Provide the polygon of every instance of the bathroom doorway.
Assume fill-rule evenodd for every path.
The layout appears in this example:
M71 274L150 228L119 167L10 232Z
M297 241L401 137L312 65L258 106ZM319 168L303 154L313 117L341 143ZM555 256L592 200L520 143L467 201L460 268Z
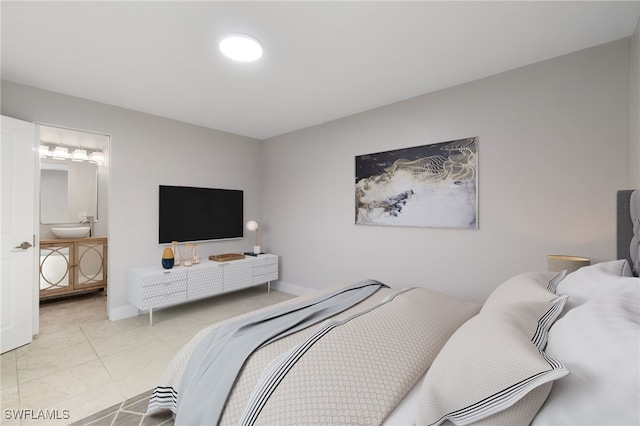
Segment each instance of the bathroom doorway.
M38 277L39 281L40 333L68 321L88 321L107 318L108 308L108 212L110 135L90 131L74 129L39 123L36 127L40 142L39 151L39 168L36 178L39 195L39 245L40 251Z

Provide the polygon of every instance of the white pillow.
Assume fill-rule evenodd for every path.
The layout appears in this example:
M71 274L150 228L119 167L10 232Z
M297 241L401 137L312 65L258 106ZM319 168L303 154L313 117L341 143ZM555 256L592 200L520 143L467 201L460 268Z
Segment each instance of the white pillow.
M439 425L449 420L458 425L465 425L487 418L488 424L512 424L517 416L517 424L528 424L550 389L548 383L569 374L562 362L548 357L542 350L546 343L546 332L561 311L566 299L563 295L550 302L545 301L519 302L499 304L490 309L483 310L460 327L447 342L427 372L420 392L417 425ZM529 395L525 404L535 409L524 409L517 403ZM507 415L489 417L511 408L516 409Z
M635 280L635 288L622 291L587 302L571 310L550 329L546 351L549 356L561 358L571 372L569 376L555 383L547 400L534 420L533 425L640 425L640 282L638 278L617 278L627 280Z
M576 271L569 274L558 284L556 292L559 294L567 294L569 297L564 309L565 313L574 308L588 301L608 296L613 293L627 289L633 289L639 282L638 278L633 278L629 264L626 260L616 260L614 261L604 262L580 268Z
M492 292L483 305L482 310L486 310L504 304L523 301L543 301L547 302L553 300L558 296L553 292L558 283L565 275L567 271L559 272L542 272L528 272L513 277L505 281Z

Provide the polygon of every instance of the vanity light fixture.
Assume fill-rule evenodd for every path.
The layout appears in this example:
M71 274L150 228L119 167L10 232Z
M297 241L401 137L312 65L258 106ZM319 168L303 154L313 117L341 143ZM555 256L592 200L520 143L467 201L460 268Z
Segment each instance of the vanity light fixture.
M39 147L39 155L44 158L49 157L53 154L52 153L50 150L49 146L41 144Z
M68 148L61 146L56 146L54 150L52 155L53 159L60 160L64 160L68 158L69 158Z
M95 151L91 152L89 160L92 161L97 162L95 163L102 164L104 161L104 153L101 151Z
M264 52L259 41L253 37L243 34L233 34L224 38L219 44L219 48L224 55L234 60L244 62L251 62L260 58Z
M88 161L89 159L88 155L86 150L79 148L75 150L74 150L71 157L72 161L80 162L81 161Z
M101 164L104 162L105 158L103 151L99 150L89 150L79 147L70 154L67 148L62 145L58 145L57 143L41 141L39 148L39 154L41 158L52 158L58 160L63 160L70 159L77 162L86 161Z

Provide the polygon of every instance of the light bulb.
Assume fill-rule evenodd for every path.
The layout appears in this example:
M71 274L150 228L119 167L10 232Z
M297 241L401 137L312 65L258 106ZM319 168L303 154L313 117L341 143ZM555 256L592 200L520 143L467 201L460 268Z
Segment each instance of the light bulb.
M57 160L64 160L69 158L68 149L65 147L59 146L54 149L53 154L53 158Z
M77 149L73 151L72 156L72 161L76 161L78 162L83 161L87 161L89 158L87 154L87 151L83 149Z
M257 60L262 56L263 50L261 44L253 37L241 34L235 34L227 37L220 42L219 47L222 53L226 56L234 60L244 62L249 62Z

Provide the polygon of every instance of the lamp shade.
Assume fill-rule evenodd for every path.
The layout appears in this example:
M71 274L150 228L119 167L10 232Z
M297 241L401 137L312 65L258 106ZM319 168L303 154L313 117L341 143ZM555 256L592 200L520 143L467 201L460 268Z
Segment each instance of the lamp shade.
M572 272L584 266L588 266L590 263L590 259L583 257L567 255L548 255L548 270L554 272L559 272L566 269L568 273Z
M259 228L259 224L255 221L253 220L246 222L246 229L250 231L255 231Z

